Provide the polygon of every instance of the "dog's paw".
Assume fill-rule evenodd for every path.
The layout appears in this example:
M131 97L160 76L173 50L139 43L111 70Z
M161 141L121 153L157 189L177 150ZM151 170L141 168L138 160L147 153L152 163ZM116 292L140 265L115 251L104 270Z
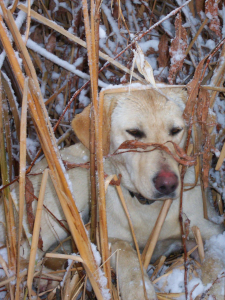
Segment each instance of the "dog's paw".
M122 300L148 300L155 300L157 299L154 287L147 275L144 276L146 293L147 295L147 299L146 299L144 291L143 282L142 278L140 276L140 271L138 270L132 270L132 272L131 276L128 275L126 280L120 283L121 292L121 296Z
M118 260L117 260L115 254L111 262L114 269L116 270L119 282L119 287L121 295L122 300L156 300L157 299L153 284L151 282L145 270L144 271L144 276L145 286L147 298L145 296L143 283L141 270L136 251L132 248L130 244L124 241L116 241L112 246L112 252L117 252Z

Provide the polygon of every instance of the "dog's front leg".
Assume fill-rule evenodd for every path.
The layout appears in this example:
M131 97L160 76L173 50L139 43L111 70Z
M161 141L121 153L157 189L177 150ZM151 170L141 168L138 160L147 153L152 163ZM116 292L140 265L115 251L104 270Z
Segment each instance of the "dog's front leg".
M116 271L118 278L120 291L122 300L145 300L142 276L137 254L136 252L128 242L118 240L113 242L111 247L112 253L116 252L112 257L111 262L112 268ZM153 285L150 280L145 270L144 271L144 277L147 296L149 300L153 300L157 299Z

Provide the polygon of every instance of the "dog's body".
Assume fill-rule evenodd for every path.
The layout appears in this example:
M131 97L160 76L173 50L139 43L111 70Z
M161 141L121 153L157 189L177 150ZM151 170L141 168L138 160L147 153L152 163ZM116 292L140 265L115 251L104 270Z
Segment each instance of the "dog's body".
M174 199L160 234L157 251L154 256L155 258L167 251L163 245L168 244L168 240L180 240L179 209L179 202L180 182L178 164L170 155L160 149L151 152L141 153L132 152L116 155L105 161L104 166L105 173L109 175L114 174L122 174L121 186L140 249L144 247L153 228L164 200L168 198ZM107 143L105 154L114 152L124 141L136 139L148 143L165 143L172 140L183 148L186 137L186 130L182 115L186 93L180 89L167 88L162 90L171 100L169 101L158 93L152 90L141 91L115 95L114 94L106 96L104 105L106 117L104 125L104 138L103 145ZM133 240L127 219L114 186L109 186L107 191L106 198L108 233L112 246L112 250L121 249L119 256L119 278L122 300L137 299L144 299L143 288L141 284L141 274L136 252L132 249ZM213 235L222 232L222 226L214 224L203 217L203 210L201 189L198 185L193 189L183 193L183 207L184 215L191 220L191 226L199 226L203 239L207 239ZM87 222L89 217L89 202L90 194L89 171L82 168L75 168L68 171L78 209L81 213L84 221ZM42 215L41 230L44 252L56 241L65 238L68 233L44 210ZM81 144L77 144L61 151L62 159L74 163L81 163L89 161L89 150ZM84 145L88 146L89 111L87 107L84 112L76 117L72 124L78 136ZM49 178L45 198L45 204L59 220L65 220L53 185ZM38 197L41 179L41 175L29 177L34 187L34 194ZM152 285L145 273L146 286L148 297L154 299L155 293ZM194 171L190 167L185 176L185 183L191 183L195 182ZM44 159L34 167L32 173L40 173L48 164ZM215 213L214 209L208 204L208 213L211 218ZM167 147L175 154L172 143L166 143ZM140 204L144 199L147 204ZM113 259L112 264L115 268L115 263ZM16 198L17 190L13 197ZM110 149L106 149L110 144Z

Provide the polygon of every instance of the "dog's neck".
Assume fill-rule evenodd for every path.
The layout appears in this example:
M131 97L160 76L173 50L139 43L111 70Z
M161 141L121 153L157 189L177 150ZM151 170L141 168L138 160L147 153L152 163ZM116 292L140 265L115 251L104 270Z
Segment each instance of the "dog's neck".
M132 198L135 197L136 197L141 204L146 205L150 205L154 203L156 201L154 200L150 200L144 197L140 194L131 192L130 190L129 192Z

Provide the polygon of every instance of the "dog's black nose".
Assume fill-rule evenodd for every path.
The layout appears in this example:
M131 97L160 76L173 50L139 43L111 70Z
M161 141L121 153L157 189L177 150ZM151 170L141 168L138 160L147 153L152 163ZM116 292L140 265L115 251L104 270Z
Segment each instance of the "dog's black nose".
M165 195L169 195L173 193L176 189L178 185L178 178L176 174L170 171L161 170L153 180L155 187L161 194Z

